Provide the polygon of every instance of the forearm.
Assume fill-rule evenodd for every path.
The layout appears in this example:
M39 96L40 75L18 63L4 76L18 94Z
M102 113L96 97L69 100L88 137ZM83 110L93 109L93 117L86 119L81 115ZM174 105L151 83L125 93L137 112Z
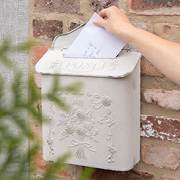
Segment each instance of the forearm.
M132 28L130 32L124 36L124 40L129 44L133 46L142 53L144 57L148 60L158 69L171 80L178 84L180 84L180 44L174 43L163 39L153 34L143 30L136 28Z
M176 83L180 85L180 44L174 43L163 39L151 33L135 27L132 24L128 19L123 10L117 8L117 7L114 6L103 10L99 13L100 15L103 19L98 19L94 21L95 24L99 26L103 27L110 33L116 36L122 40L123 41L133 46L142 53L143 56L148 60L165 75L170 79Z

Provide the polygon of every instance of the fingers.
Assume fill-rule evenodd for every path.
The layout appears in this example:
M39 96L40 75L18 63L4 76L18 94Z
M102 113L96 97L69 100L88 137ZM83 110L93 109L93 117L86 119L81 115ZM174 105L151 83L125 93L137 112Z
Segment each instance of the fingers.
M93 20L93 23L98 26L103 27L105 26L105 20L103 19L97 19Z
M99 15L104 19L108 18L113 14L120 14L118 13L125 15L125 13L123 9L120 9L115 6L111 6L111 7L104 9L99 12Z
M106 9L104 9L99 12L99 15L103 18L107 18L108 17L107 12L108 12L108 8Z

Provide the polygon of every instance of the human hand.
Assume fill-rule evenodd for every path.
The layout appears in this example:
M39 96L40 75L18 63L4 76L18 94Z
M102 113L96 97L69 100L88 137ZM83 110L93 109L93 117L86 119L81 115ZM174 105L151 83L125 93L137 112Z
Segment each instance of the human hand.
M119 10L116 6L112 6L99 12L99 15L104 19L96 19L92 22L96 25L104 28L111 34L116 36L125 42L127 42L128 34L129 32L130 34L135 27L131 24L131 23L125 14L124 10L120 9Z

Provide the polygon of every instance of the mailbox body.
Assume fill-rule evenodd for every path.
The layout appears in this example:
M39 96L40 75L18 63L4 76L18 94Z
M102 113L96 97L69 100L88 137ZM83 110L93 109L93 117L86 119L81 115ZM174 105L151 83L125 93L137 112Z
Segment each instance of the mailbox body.
M36 71L42 74L42 94L48 93L52 86L54 73L60 75L59 80L62 86L67 86L79 81L84 85L78 94L75 93L59 92L59 97L70 106L70 111L64 111L56 106L51 100L42 100L42 109L43 115L48 117L49 123L43 123L43 158L47 161L54 161L60 156L67 152L72 152L72 156L67 163L72 164L92 167L112 170L125 171L133 168L140 158L140 60L141 54L137 52L126 52L124 49L116 59L72 59L63 57L62 53L56 52L55 48L49 51L50 55L46 54L36 66ZM53 53L59 53L59 59L49 60Z

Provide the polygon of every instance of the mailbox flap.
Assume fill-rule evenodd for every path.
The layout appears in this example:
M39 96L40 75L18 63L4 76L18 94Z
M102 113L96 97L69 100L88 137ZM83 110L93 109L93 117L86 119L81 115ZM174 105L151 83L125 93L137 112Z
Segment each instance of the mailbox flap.
M35 67L36 72L42 74L52 74L80 76L102 77L120 78L129 75L133 71L141 57L141 53L122 50L117 58L113 59L95 59L89 58L91 59L85 58L66 58L63 56L65 52L65 50L55 50L49 49L46 54L42 57Z

